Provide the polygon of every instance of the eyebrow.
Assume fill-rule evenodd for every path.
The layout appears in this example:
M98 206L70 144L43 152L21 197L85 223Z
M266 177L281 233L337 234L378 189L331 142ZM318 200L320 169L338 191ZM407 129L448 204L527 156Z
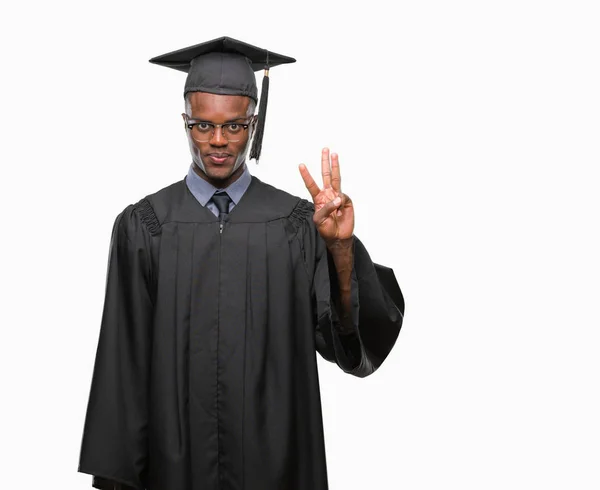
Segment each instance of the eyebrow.
M235 121L245 120L249 119L252 116L239 116L239 117L232 119L227 120L223 123L237 122ZM190 116L190 118L196 121L204 122L214 124L217 124L207 119L198 118L193 116Z

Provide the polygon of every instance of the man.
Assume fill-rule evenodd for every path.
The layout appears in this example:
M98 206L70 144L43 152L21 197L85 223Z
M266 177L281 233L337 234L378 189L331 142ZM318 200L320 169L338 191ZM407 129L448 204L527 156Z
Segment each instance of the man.
M387 357L399 334L404 312L403 298L392 270L373 263L354 231L353 201L342 190L338 156L322 150L322 188L302 165L300 171L313 203L266 184L250 174L245 159L252 140L252 157L258 158L264 129L269 67L295 60L228 38L221 38L149 60L187 72L184 122L193 161L186 177L128 206L117 216L112 233L104 309L83 436L78 471L93 475L92 485L100 489L199 490L323 490L328 488L316 352L353 376L364 377L373 373ZM257 93L254 71L267 65L258 117L254 116Z

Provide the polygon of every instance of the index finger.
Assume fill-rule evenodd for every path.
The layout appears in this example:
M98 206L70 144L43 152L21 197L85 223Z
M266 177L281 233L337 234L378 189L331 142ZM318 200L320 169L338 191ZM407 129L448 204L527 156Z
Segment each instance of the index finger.
M331 170L329 156L329 148L323 148L322 153L322 168L323 188L327 188L331 187Z
M313 199L319 194L320 190L318 186L310 174L307 168L304 164L300 164L299 167L300 172L306 186Z

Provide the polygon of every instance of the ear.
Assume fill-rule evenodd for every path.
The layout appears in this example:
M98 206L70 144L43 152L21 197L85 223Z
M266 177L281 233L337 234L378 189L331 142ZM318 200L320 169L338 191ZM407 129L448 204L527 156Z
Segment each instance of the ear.
M256 130L258 119L258 115L254 114L251 118L250 124L249 141L254 138L254 137Z

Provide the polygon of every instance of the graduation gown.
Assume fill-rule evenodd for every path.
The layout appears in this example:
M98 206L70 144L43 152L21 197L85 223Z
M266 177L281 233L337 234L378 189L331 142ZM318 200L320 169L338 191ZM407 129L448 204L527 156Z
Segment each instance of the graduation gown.
M401 328L405 303L392 269L373 263L361 241L355 236L351 291L353 330L341 332L338 314L339 294L333 261L312 220L314 204L265 183L253 176L249 187L220 230L218 218L193 197L184 178L126 207L116 218L112 232L101 326L82 438L78 471L93 475L93 487L112 489L114 483L140 490L326 490L328 486L316 352L348 374L362 378L376 372L392 348Z

